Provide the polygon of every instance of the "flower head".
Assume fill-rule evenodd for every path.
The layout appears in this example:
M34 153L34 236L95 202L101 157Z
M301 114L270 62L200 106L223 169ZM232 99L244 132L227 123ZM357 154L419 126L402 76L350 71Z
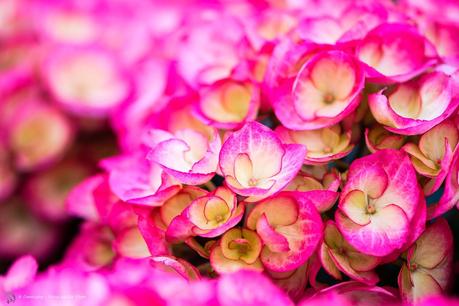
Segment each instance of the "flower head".
M281 190L296 174L302 165L305 153L305 147L295 144L283 144L275 134L275 133L268 128L256 122L252 122L246 124L243 128L230 135L223 144L220 154L219 165L227 186L237 194L248 197L245 201L252 202L265 198Z

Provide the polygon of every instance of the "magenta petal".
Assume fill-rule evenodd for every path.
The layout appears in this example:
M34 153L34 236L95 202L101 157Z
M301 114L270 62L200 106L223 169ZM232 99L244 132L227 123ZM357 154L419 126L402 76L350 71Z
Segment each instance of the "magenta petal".
M139 229L143 237L147 244L149 250L153 257L154 256L165 255L169 254L168 246L165 240L165 233L161 230L155 225L154 221L147 217L139 217L138 224Z
M28 255L17 259L9 269L7 274L5 277L3 282L4 290L8 292L25 286L32 282L38 269L38 265L35 259L32 256Z
M248 196L247 202L252 202L263 199L279 191L283 188L291 181L302 166L305 154L305 148L300 145L283 145L275 133L267 127L257 122L246 123L243 128L235 132L228 137L224 143L221 150L219 164L227 186L239 195Z
M265 214L263 214L258 220L256 229L258 234L261 238L263 242L271 251L276 252L288 252L290 249L288 244L288 240L282 235L276 232L269 224Z
M282 290L274 285L269 279L260 273L249 271L241 271L235 273L222 275L218 282L217 290L219 302L223 306L245 305L262 306L276 305L283 306L293 306L294 304Z
M172 242L178 242L183 241L187 238L193 236L193 231L192 231L194 226L183 213L182 214L174 218L168 227L166 231L166 237L167 241Z
M179 185L171 180L163 171L159 165L149 162L139 154L137 155L128 155L116 157L103 161L103 165L108 168L109 174L109 183L112 190L121 200L135 204L151 206L157 206L162 204L162 202L174 194L180 189Z
M95 221L99 219L99 214L95 202L93 192L95 188L101 184L105 180L104 175L99 174L86 179L75 187L68 195L66 204L67 206L67 210L73 215L85 218L86 219Z
M365 254L376 256L386 256L395 250L400 249L406 244L409 228L409 224L406 216L403 210L399 207L395 205L388 205L378 213L382 215L378 218L372 218L369 224L363 226L355 223L337 211L335 216L338 227L347 241L359 251Z

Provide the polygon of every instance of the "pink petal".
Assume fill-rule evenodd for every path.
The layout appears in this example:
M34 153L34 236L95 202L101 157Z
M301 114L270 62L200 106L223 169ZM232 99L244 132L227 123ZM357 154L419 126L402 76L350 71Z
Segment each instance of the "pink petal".
M290 251L286 252L273 252L268 247L264 247L261 254L261 259L264 265L270 270L279 272L291 270L297 268L305 262L312 254L322 238L322 232L323 226L321 218L313 203L310 202L307 197L303 196L299 193L295 193L284 192L277 197L295 195L298 207L298 219L294 224L283 226L278 226L276 229L277 233L281 234L288 240ZM281 206L283 202L276 202Z
M267 278L260 273L247 271L241 271L236 273L223 275L219 280L217 288L219 300L222 306L245 305L270 306L268 305L291 306L295 304L286 296L286 294L277 287Z
M32 282L36 274L38 269L38 265L35 259L31 256L28 255L18 258L12 265L8 270L7 274L4 279L3 284L5 291L9 292L26 286Z
M338 227L348 242L359 251L365 254L376 256L384 256L389 254L395 250L400 249L406 242L407 236L409 229L409 224L405 213L400 207L391 204L384 207L382 210L371 216L369 224L362 226L353 222L338 211L335 217Z
M276 252L287 252L291 249L289 247L288 240L284 236L276 232L270 225L267 219L265 213L258 219L257 226L257 232L260 237L263 241L263 242L271 251Z

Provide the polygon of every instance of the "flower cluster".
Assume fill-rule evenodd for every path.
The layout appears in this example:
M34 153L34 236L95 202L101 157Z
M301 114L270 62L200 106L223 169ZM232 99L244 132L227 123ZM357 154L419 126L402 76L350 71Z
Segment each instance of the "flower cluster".
M4 0L0 5L0 197L0 212L6 220L0 223L0 254L18 259L0 279L0 294L20 305L79 305L296 305L450 305L459 303L445 297L453 284L453 233L446 220L459 203L459 4L454 0L353 1L349 0L172 1L150 0L102 0L92 1ZM48 257L69 217L80 219L79 229L60 262L37 274L38 264L30 254L42 261ZM397 270L389 280L384 270Z

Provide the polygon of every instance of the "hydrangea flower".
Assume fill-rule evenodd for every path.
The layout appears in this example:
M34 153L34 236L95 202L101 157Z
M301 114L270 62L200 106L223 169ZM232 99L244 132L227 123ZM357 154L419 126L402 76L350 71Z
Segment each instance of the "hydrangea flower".
M386 256L394 252L400 251L420 235L424 227L426 210L425 200L416 178L416 174L407 155L395 150L382 150L371 155L354 161L349 170L347 181L342 191L338 210L335 215L338 228L348 242L359 251L365 254L377 256Z
M406 261L403 265L398 278L400 292L404 299L412 301L417 301L424 297L439 294L448 288L451 282L452 248L453 244L451 231L447 223L444 219L439 219L427 228L423 234L416 241L414 245L407 250L406 255Z
M413 165L418 173L431 179L424 185L424 192L429 195L436 191L442 184L449 170L459 139L459 130L455 121L451 120L446 120L434 127L420 137L418 146L412 143L406 144L403 148L406 152L410 154Z
M303 144L307 149L304 163L309 164L315 164L326 163L330 161L342 158L349 154L355 146L351 142L351 131L343 131L340 125L335 125L329 127L313 130L307 130L301 131L289 130L282 126L276 127L276 132L284 143Z
M320 52L308 59L301 67L293 82L292 86L282 96L277 98L273 105L276 115L285 127L296 130L311 130L330 126L337 123L356 109L360 101L360 96L364 83L364 73L360 63L353 55L338 50Z
M454 82L451 77L440 71L434 71L422 75L420 78L396 85L395 90L388 90L373 94L368 97L368 101L371 112L377 121L385 126L385 128L394 133L405 135L415 135L424 133L433 127L452 115L459 104L459 100L456 93Z
M420 74L435 64L437 59L435 50L428 40L419 33L416 28L408 24L396 23L384 23L370 31L358 44L356 54L361 61L367 65L366 74L371 81L385 83L405 82Z
M183 129L172 134L165 131L157 130L152 130L148 132L148 145L152 148L148 156L151 161L158 164L169 174L182 183L193 185L199 185L207 182L214 176L218 163L218 156L221 145L220 137L215 129L210 140L206 135L191 129Z
M167 236L173 240L182 237L188 237L194 235L198 235L204 237L215 237L220 235L237 224L242 219L244 212L244 204L238 204L236 196L230 189L223 187L219 187L209 194L199 197L194 200L182 211L180 215L172 220L167 230Z
M323 223L317 211L313 201L309 197L313 198L313 194L294 192L283 192L264 200L257 204L249 214L245 225L250 229L255 230L261 238L264 244L261 254L261 260L264 265L272 271L283 272L295 269L304 264L314 251L322 237Z
M295 144L283 144L279 139L275 133L268 128L256 122L246 123L244 127L230 135L223 144L219 158L219 165L221 172L225 178L226 185L237 194L249 197L244 201L253 202L262 199L274 194L284 188L300 169L305 155L305 147Z

